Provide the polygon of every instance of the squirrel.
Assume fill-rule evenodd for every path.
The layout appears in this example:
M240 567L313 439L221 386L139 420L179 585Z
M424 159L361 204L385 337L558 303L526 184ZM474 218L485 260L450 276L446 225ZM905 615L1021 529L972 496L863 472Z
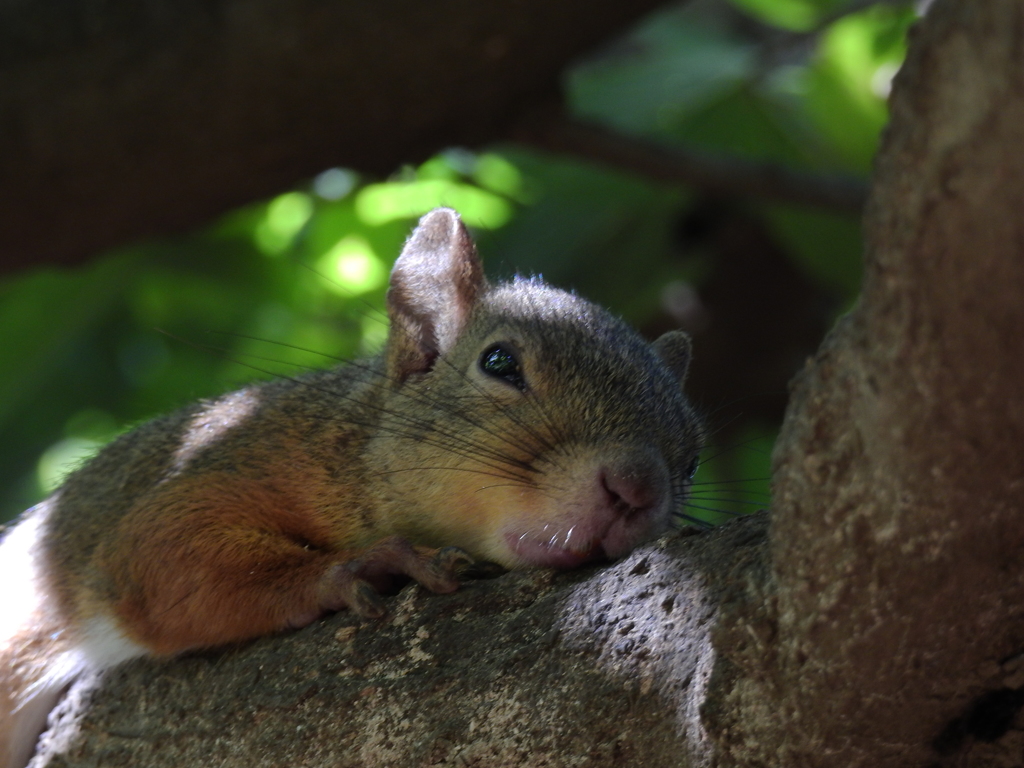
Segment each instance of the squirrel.
M619 318L581 298L528 277L492 286L485 279L474 243L455 210L439 208L423 216L393 267L386 302L391 326L379 356L307 375L262 382L150 421L119 437L71 474L54 494L25 513L0 546L0 767L19 768L27 762L50 709L73 677L144 655L166 657L308 625L324 614L346 608L368 618L386 612L380 593L396 578L411 578L435 594L457 590L459 568L478 559L510 568L543 567L570 569L595 560L618 558L667 529L686 499L702 441L701 423L682 390L692 350L686 333L671 331L650 345Z

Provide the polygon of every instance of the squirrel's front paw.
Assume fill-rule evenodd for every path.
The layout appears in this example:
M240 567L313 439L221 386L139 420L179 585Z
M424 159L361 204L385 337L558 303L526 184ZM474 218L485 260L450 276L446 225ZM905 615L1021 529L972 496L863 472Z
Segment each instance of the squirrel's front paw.
M382 616L387 611L379 593L391 589L401 577L409 577L436 594L454 592L459 586L458 574L474 562L468 553L456 547L433 549L415 546L401 536L390 536L365 549L356 558L334 565L326 574L323 585L323 608L330 610L349 609L361 616L375 618Z

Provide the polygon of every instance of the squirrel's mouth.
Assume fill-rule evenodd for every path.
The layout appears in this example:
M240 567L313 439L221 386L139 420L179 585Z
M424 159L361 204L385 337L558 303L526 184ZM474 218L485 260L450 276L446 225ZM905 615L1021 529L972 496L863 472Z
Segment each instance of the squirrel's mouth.
M527 564L564 570L573 569L587 562L606 559L606 554L600 540L596 538L573 537L574 528L548 536L544 530L519 534L512 532L505 533L506 542L515 555Z

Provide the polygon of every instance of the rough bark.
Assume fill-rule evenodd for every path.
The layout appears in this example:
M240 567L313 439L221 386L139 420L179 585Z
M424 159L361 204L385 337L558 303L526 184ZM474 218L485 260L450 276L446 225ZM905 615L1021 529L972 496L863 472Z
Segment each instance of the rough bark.
M884 142L867 219L867 277L861 300L799 376L775 458L775 499L771 515L757 515L703 535L664 540L607 569L552 577L524 573L473 585L450 598L403 593L391 620L375 627L340 616L296 634L164 664L138 663L112 673L100 688L77 687L38 765L639 765L855 766L1020 765L1024 759L1024 568L1022 564L1024 480L1024 215L1024 9L1018 0L938 0L918 30L894 90L892 124Z
M1024 358L1021 354L1024 328L1024 153L1024 6L1014 0L939 0L914 33L910 53L893 89L891 122L877 166L866 222L866 280L859 305L835 330L797 380L777 450L770 552L777 627L769 648L740 647L742 628L725 629L717 648L740 669L728 685L711 688L723 725L712 728L739 764L832 765L1019 765L1024 763L1024 733L1018 718L1024 644L1024 509Z
M197 225L230 208L268 196L334 164L382 174L451 145L474 145L504 136L517 114L557 96L558 80L567 63L664 0L573 2L566 0L449 0L427 3L409 0L368 3L277 0L157 0L144 3L35 0L0 3L0 227L5 239L1 261L8 267L48 261L72 263L99 250L142 237Z
M370 624L343 613L296 634L261 640L236 650L192 657L168 664L140 661L110 673L101 689L90 679L74 686L43 746L52 755L35 766L264 766L381 766L436 765L483 766L630 765L660 767L707 764L709 743L697 715L715 659L710 637L714 617L735 592L764 579L766 516L762 516L700 536L672 536L639 550L611 568L559 575L548 572L519 573L469 584L459 593L439 597L410 586L394 600L389 618Z

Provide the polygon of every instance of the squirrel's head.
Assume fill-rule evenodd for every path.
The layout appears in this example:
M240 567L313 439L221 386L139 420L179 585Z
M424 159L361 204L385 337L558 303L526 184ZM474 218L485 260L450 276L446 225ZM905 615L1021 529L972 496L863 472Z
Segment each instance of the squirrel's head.
M486 282L473 242L454 210L438 209L424 216L408 241L392 272L387 304L392 326L385 355L389 391L381 428L372 447L375 465L381 464L390 527L420 542L460 546L477 556L511 567L538 565L570 568L592 559L623 556L641 542L668 529L673 513L682 509L701 445L701 427L681 388L691 355L688 336L672 331L650 345L625 323L596 305L534 279L519 279L493 287Z

